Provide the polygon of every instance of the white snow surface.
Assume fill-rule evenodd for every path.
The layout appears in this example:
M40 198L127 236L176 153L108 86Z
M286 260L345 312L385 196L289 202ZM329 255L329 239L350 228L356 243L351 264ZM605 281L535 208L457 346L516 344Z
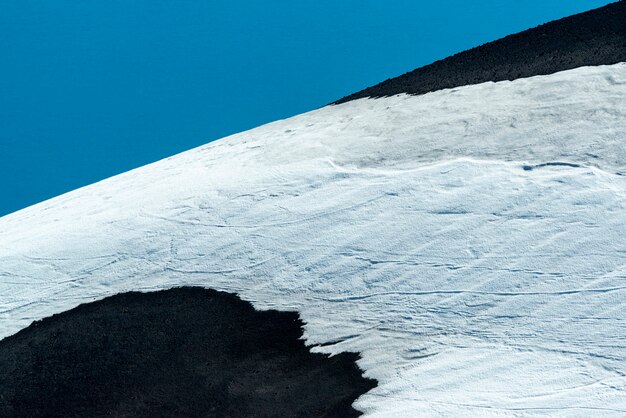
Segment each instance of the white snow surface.
M197 285L236 293L261 309L298 310L306 324L306 344L336 343L312 349L332 353L351 351L363 353L359 365L380 384L354 404L368 416L626 416L626 176L626 90L626 64L585 68L510 82L488 83L415 96L363 99L314 111L244 132L49 200L0 219L0 337L8 336L37 320L93 300L129 290L151 291L181 285ZM528 167L557 162L571 164Z

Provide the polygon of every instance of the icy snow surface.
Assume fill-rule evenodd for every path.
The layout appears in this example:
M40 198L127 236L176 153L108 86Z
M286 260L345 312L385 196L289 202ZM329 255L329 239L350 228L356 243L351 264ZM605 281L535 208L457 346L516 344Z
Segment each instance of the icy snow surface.
M547 76L452 89L416 97L403 95L380 99L365 99L328 107L241 133L42 203L0 219L0 337L8 336L36 320L121 291L162 289L177 285L199 285L238 293L259 308L297 309L307 323L305 335L309 344L335 342L315 349L327 352L359 351L366 375L379 380L379 386L359 399L355 406L371 416L626 415L626 176L626 84L626 64L611 66L583 68Z

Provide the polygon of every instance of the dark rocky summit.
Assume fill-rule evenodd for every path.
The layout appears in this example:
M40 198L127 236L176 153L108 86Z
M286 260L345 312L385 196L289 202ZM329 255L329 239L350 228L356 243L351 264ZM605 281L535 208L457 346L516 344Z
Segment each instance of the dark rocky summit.
M366 97L383 97L404 93L418 95L443 89L492 81L501 81L555 73L561 71L586 66L608 65L626 61L626 0L623 0L600 8L554 21L457 54L355 93L338 100L335 104Z
M248 303L231 294L198 288L186 287L150 293L134 292L116 295L39 321L0 342L0 417L157 417L172 416L205 417L352 417L360 414L350 406L356 398L376 385L374 380L364 378L356 363L358 354L346 353L331 357L310 352L301 339L303 324L295 312L257 311Z

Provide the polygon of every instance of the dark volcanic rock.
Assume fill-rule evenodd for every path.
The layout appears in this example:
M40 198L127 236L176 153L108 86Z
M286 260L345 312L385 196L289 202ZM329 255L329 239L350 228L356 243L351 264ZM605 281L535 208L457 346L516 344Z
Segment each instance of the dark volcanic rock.
M626 0L622 0L597 9L551 22L460 53L368 88L338 100L337 104L360 98L389 96L402 93L415 94L422 94L443 89L492 81L500 81L548 74L584 66L608 65L626 61Z
M364 378L355 363L359 355L346 353L331 357L311 353L302 342L302 322L295 312L257 311L248 303L231 294L198 288L177 288L153 293L125 293L79 307L37 322L0 342L0 417L53 417L92 416L156 417L161 416L270 417L359 416L350 405L357 397L375 386L375 381Z

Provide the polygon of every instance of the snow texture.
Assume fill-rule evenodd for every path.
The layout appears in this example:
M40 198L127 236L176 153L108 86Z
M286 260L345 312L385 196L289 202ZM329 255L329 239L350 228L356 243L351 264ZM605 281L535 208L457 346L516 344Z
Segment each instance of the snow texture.
M359 351L364 356L359 365L381 384L354 404L369 416L625 416L626 408L626 176L626 63L609 66L587 67L546 76L464 87L416 96L363 99L318 110L241 133L109 179L0 218L0 337L8 336L37 320L95 299L130 290L157 290L179 285L198 285L239 294L258 308L296 309L306 323L305 340L321 352Z

